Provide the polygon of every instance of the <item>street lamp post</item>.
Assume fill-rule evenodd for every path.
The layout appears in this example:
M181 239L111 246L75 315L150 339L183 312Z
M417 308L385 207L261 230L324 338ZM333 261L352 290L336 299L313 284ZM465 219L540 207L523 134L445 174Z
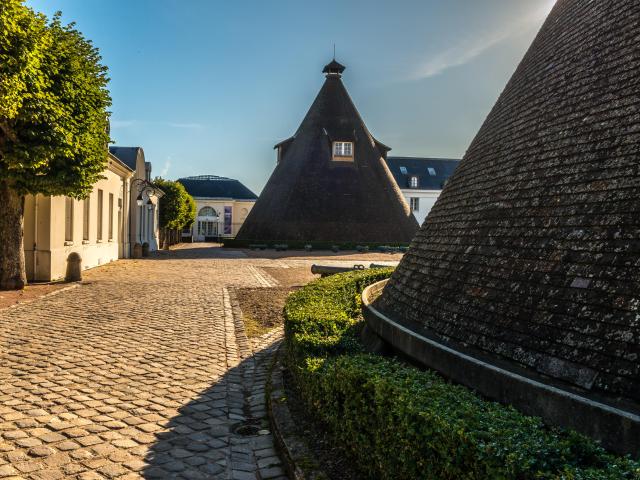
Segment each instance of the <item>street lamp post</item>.
M150 196L156 194L157 188L154 184L145 179L139 178L135 178L131 183L132 190L134 187L138 193L136 200L136 203L138 207L143 207L144 203L143 195L146 191L149 199L149 203L151 203ZM142 216L144 213L144 209L139 208L140 216L139 220L137 223L139 242L142 246Z

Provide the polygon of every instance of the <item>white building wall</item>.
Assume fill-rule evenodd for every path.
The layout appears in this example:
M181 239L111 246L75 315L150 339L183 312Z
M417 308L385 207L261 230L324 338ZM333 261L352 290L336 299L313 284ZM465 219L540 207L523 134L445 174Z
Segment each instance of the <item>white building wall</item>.
M401 190L410 208L411 206L411 198L419 198L419 210L412 210L413 215L421 226L438 198L442 190L430 190L408 189L403 189Z
M193 241L205 241L205 236L200 234L199 229L199 222L212 222L216 223L214 236L218 236L224 238L234 238L248 214L254 205L255 201L238 200L228 199L215 199L198 197L194 197L196 204L196 219L192 227L190 232L183 232L183 236L193 236ZM231 233L224 233L224 215L225 207L231 207ZM205 207L210 207L214 209L218 217L204 217L200 216L200 212Z
M130 208L130 245L132 250L136 243L142 245L146 242L149 246L149 251L156 251L159 247L159 197L145 182L150 182L150 177L151 167L149 162L145 162L143 153L139 151L131 189L129 202ZM138 196L142 197L142 206L138 205Z
M27 195L25 199L24 238L25 263L28 281L49 281L65 278L68 254L76 251L82 259L82 269L88 269L118 259L124 249L125 233L124 225L129 222L123 196L128 192L129 173L124 174L106 170L103 178L96 183L89 197L89 208L88 239L84 234L84 208L85 204L83 200L73 200L72 231L71 238L66 240L66 197L62 196ZM98 190L102 190L102 237L98 237ZM113 208L111 217L109 207L110 195L113 195Z

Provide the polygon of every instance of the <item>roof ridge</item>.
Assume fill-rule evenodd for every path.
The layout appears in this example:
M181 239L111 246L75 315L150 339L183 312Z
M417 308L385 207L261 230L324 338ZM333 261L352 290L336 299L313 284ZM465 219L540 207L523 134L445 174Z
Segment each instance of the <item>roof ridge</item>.
M235 181L239 181L236 179L234 179L227 177L215 175L195 175L197 176L192 176L182 177L179 179L186 180L194 180L203 181L207 180L212 181L224 180Z

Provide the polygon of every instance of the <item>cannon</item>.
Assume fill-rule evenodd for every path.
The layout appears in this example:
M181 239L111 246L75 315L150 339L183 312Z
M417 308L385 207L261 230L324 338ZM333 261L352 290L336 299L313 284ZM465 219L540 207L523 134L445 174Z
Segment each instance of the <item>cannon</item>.
M394 267L394 265L382 264L371 263L369 266L370 269L383 268L387 268Z
M311 267L311 272L314 274L318 274L322 277L350 271L359 270L364 270L365 266L361 264L356 264L351 267L330 266L324 265L319 265L313 264Z

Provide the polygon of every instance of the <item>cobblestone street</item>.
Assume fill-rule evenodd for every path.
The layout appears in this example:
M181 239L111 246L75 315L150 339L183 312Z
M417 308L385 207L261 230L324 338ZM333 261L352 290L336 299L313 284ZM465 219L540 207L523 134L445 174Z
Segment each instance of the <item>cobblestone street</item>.
M51 479L67 478L88 479L111 478L260 479L285 478L266 421L264 386L270 355L281 337L281 328L249 342L232 290L237 287L265 287L279 284L263 267L287 268L313 263L307 258L249 258L245 252L191 245L144 260L124 260L86 272L84 282L0 312L0 478Z

